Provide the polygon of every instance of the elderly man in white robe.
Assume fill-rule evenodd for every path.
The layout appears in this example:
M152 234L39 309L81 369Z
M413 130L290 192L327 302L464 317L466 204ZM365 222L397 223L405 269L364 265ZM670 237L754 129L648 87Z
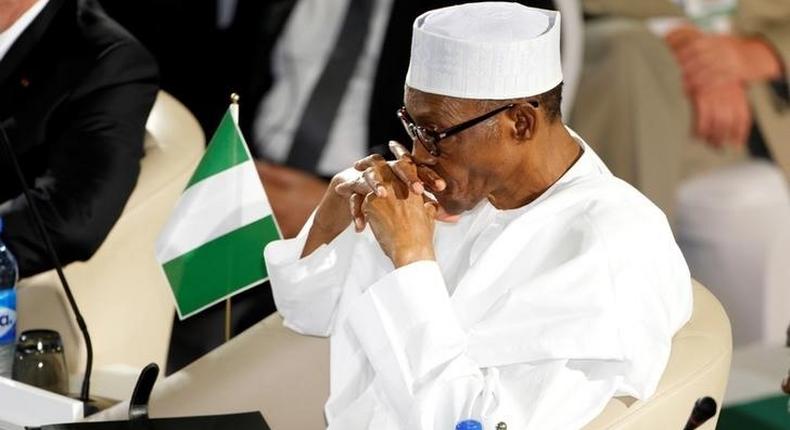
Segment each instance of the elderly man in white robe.
M299 333L331 337L331 394L324 411L330 429L496 429L570 429L584 427L617 394L646 399L653 394L668 360L672 335L689 319L692 306L690 274L663 213L635 189L613 176L585 142L563 124L559 110L562 77L559 56L559 13L508 3L471 3L428 12L415 20L410 68L406 76L405 105L398 113L414 144L411 154L393 141L394 162L372 155L333 179L328 192L298 238L271 243L264 251L277 307L287 326Z

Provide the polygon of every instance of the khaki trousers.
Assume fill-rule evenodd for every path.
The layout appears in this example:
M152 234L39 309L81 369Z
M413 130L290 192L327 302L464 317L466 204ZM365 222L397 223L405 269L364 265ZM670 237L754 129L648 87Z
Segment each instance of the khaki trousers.
M693 112L689 101L683 93L681 72L664 41L651 33L642 22L619 18L607 18L591 21L586 27L584 67L570 123L601 157L615 175L635 186L663 210L671 220L677 187L682 180L705 171L747 157L746 148L715 149L692 137Z

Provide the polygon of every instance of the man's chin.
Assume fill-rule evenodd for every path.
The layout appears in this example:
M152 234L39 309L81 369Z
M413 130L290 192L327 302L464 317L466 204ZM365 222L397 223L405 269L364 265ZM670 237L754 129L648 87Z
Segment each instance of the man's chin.
M441 204L437 204L437 211L435 217L437 221L449 223L453 223L457 222L460 218L460 214L455 214L449 213Z
M457 219L462 213L472 209L476 206L476 203L466 202L453 199L442 198L441 196L437 196L437 200L441 209L440 212L444 214L449 217L453 217Z

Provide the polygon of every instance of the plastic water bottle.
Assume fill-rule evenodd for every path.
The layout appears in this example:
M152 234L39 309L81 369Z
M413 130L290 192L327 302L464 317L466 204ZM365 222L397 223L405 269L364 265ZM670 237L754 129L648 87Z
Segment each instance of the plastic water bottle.
M16 330L16 285L18 278L18 269L16 260L4 243L0 239L0 376L10 378L15 352ZM2 233L3 227L3 221L0 217L0 233Z

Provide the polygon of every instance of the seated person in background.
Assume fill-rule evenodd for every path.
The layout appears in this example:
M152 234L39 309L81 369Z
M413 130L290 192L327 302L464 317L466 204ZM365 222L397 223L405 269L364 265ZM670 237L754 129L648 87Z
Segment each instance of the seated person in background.
M671 216L678 185L682 180L711 168L751 156L773 159L790 178L790 118L787 72L790 62L790 1L731 0L682 2L686 9L668 0L584 0L585 11L593 16L586 28L585 61L571 125L588 139L614 173L639 189Z
M120 215L137 181L143 149L144 126L158 89L156 63L141 45L112 20L91 0L0 0L0 119L23 170L47 230L63 264L90 258L102 242ZM0 164L0 214L5 224L2 239L16 256L22 278L54 267L11 164L4 151Z
M560 15L507 2L467 4L428 12L415 20L410 64L405 83L405 107L398 113L415 146L411 154L394 141L390 146L399 159L388 163L375 154L335 177L310 221L295 239L273 242L264 251L275 300L287 326L303 334L331 337L331 394L325 409L330 429L451 429L462 420L475 419L489 430L504 421L511 429L580 428L595 417L615 394L647 399L653 394L669 358L672 335L691 317L692 299L690 274L663 213L635 189L612 175L588 145L561 122Z

